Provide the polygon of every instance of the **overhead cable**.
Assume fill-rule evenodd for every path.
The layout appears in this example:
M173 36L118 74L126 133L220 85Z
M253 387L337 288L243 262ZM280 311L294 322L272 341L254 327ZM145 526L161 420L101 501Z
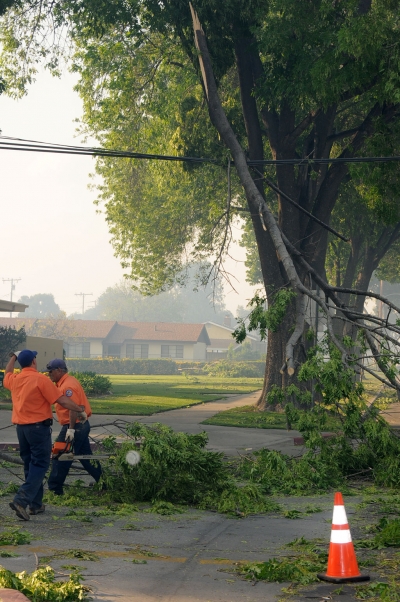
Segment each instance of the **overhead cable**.
M300 211L305 214L324 228L345 242L350 242L350 239L344 236L336 230L318 218L308 211L295 201L279 188L259 171L258 169L254 168L254 169L262 178L265 182L275 193L280 195L280 197L284 199L290 203Z
M124 158L181 162L198 163L210 163L215 164L220 163L220 160L207 157L200 157L180 156L142 153L133 151L112 149L97 147L86 147L43 142L9 137L4 136L0 136L0 150L7 150L79 155L98 157L119 157ZM347 157L325 158L262 159L264 160L247 160L248 166L277 165L291 165L304 166L318 164L369 163L396 162L400 162L400 156L387 156L385 157Z
M0 136L0 150L28 151L29 152L41 152L61 154L68 154L90 156L123 157L123 158L144 159L200 163L206 162L209 163L215 163L218 161L208 158L164 155L141 153L130 151L124 151L92 147L84 147L63 145L29 141L11 142L8 140L17 140Z

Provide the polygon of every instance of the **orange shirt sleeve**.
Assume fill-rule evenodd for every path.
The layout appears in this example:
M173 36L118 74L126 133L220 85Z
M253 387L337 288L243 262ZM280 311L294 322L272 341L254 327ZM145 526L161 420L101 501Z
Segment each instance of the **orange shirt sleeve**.
M17 374L11 372L6 374L5 375L3 382L4 387L5 387L11 391L12 383L17 375Z
M77 387L71 386L70 382L69 381L68 386L63 387L63 395L64 395L71 399L78 405L80 404L80 393Z
M63 382L61 386L57 389L59 392L59 396L64 395L73 401L78 405L81 405L82 403L80 396L80 392L79 388L74 386L75 382L68 378L66 382ZM57 404L55 409L56 409L57 418L61 425L69 424L70 415L70 411L59 404Z
M62 395L62 394L52 382L49 378L45 377L42 379L41 377L38 383L38 387L44 398L51 404L55 403Z

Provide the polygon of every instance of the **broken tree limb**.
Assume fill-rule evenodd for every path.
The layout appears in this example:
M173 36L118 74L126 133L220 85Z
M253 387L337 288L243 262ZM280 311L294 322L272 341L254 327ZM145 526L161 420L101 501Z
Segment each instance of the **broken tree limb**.
M305 319L304 294L298 294L296 298L296 323L294 331L291 336L286 346L286 359L287 371L289 376L293 376L295 372L294 357L294 349L296 345L302 336L304 331Z
M19 457L18 456L14 456L4 452L0 452L0 460L5 461L23 466L24 464L23 460Z

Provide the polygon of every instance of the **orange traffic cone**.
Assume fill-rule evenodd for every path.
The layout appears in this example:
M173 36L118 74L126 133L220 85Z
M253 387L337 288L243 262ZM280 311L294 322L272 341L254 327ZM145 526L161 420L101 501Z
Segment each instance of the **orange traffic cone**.
M317 574L318 578L325 581L336 583L356 582L367 581L371 578L367 575L362 575L359 570L345 510L342 494L340 492L335 493L333 514L332 527L328 560L328 565L326 574Z

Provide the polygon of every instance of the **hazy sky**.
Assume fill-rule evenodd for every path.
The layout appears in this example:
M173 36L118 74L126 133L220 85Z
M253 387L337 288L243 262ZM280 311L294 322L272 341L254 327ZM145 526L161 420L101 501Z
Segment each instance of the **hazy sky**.
M20 278L13 293L13 299L38 293L52 293L60 307L69 314L82 309L82 298L75 293L93 293L85 298L85 309L109 286L116 284L124 275L118 259L114 257L104 216L96 213L97 208L93 203L97 193L88 189L89 173L94 172L94 160L89 157L20 152L0 150L2 202L0 247L1 258L0 281L0 299L10 299L10 283L2 279ZM59 80L44 72L39 75L36 83L32 85L27 96L18 101L0 95L0 128L3 135L27 139L66 144L82 144L75 134L77 124L73 121L81 115L81 100L73 88L75 77L67 72ZM244 305L252 295L253 288L245 284L244 252L236 244L231 255L240 261L228 261L227 268L237 279L235 286L237 293L226 286L226 305L235 314L237 305Z

